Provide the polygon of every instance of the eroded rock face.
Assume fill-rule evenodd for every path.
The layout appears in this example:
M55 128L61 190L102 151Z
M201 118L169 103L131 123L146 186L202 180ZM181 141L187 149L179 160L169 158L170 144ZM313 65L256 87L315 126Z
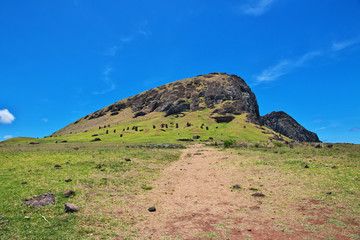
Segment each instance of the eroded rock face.
M291 139L302 142L320 142L317 134L307 130L291 117L283 111L275 112L275 111L271 113L261 117L260 122L265 126Z
M166 116L177 114L187 111L196 111L208 108L213 109L213 112L219 115L232 114L238 115L247 112L259 117L259 109L255 95L243 79L235 75L229 75L225 73L211 73L170 83L144 92L127 99L122 100L96 112L90 115L89 120L107 115L107 112L116 112L126 108L131 108L135 114L134 117L143 116L153 111L160 112L166 112Z

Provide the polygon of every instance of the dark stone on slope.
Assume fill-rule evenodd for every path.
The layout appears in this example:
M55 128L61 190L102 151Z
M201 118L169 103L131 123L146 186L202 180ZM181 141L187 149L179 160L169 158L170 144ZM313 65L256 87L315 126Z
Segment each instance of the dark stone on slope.
M265 195L261 193L255 193L253 194L252 195L252 196L257 197L265 197Z
M221 116L211 117L214 118L217 123L227 123L232 121L235 117L231 115L229 116Z
M284 112L281 111L277 112L273 112L264 116L260 118L261 124L277 132L291 139L302 142L320 142L318 137L316 133L309 131L302 126L290 116Z
M148 208L148 211L151 212L155 212L156 210L156 208L155 207L152 207Z
M136 113L135 113L133 118L136 118L142 116L144 116L148 113L140 111Z
M65 207L64 211L65 213L68 212L75 212L79 211L79 207L74 204L69 203L65 203Z
M95 139L91 140L91 142L100 141L102 140L99 138L93 138Z

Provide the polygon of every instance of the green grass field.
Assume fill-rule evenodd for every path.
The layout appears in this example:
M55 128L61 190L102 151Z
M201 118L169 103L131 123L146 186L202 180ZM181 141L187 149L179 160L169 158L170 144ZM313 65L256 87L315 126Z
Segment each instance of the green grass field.
M71 136L68 143L46 143L48 139L40 144L33 145L26 143L34 139L28 139L0 144L0 217L0 239L100 239L122 237L126 239L135 239L140 233L129 230L136 219L124 217L123 213L133 204L132 200L135 195L145 194L153 188L152 184L164 168L179 158L182 149L170 149L156 148L156 144L146 144L132 143L125 144L108 141L94 143L77 141ZM247 189L251 187L265 193L270 204L261 205L264 213L273 213L276 209L276 224L288 232L294 223L305 227L316 235L326 230L328 234L326 239L335 239L339 230L351 239L358 239L354 232L359 232L358 220L360 215L360 146L351 144L336 144L331 148L316 149L309 144L296 144L291 149L289 145L260 141L238 141L230 148L217 147L232 154L237 158L226 160L235 169L248 173L246 178L239 179L238 184ZM22 204L25 199L48 192L55 193L57 202L53 205L36 209ZM66 201L78 205L81 210L76 213L64 213L64 205ZM320 215L322 211L326 211L326 222L320 223L308 218L312 213ZM64 190L74 190L76 195L67 199L63 196ZM298 211L298 207L303 207L307 214L305 218ZM309 201L316 203L316 208L308 209ZM287 222L287 217L290 213L295 222ZM60 169L54 168L55 163L61 165ZM126 163L125 158L133 160ZM72 182L65 182L70 177ZM61 221L64 217L68 221ZM28 184L22 184L25 180ZM44 220L43 216L50 222Z
M34 146L23 145L25 146L0 147L0 190L0 216L4 217L0 222L0 239L90 239L96 236L105 238L115 237L113 228L120 228L125 232L131 221L119 220L115 215L129 204L128 196L141 193L149 189L149 182L154 179L163 168L179 158L180 149L156 149L142 148L132 145L126 145L86 143L88 144L69 144L65 145L45 144ZM27 198L48 192L55 193L57 202L51 206L42 207L37 209L21 204ZM65 201L75 204L80 207L79 213L64 213L64 205ZM67 198L63 197L64 190L74 190L77 194L73 197ZM62 169L55 169L54 164L60 164ZM123 159L128 157L133 161L127 162ZM63 180L71 178L71 183ZM44 220L42 215L50 222L48 223ZM25 220L25 215L31 218ZM67 222L60 219L66 218ZM73 149L79 146L79 150ZM22 184L25 180L28 184Z

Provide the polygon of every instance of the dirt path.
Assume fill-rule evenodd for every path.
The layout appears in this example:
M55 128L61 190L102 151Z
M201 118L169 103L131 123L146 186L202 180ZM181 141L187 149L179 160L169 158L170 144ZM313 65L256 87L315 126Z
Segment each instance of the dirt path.
M163 173L161 177L154 185L154 189L145 196L139 196L132 209L137 212L133 213L139 220L139 216L144 215L144 220L136 222L134 229L138 231L138 239L183 239L208 239L212 238L231 239L240 239L252 236L251 232L254 231L254 223L244 222L244 213L241 209L248 211L252 209L258 209L257 205L261 204L260 200L241 197L237 190L233 190L232 187L241 176L239 172L234 171L234 169L229 170L226 160L233 156L217 150L213 148L206 147L201 144L196 144L191 146L183 152L179 160L166 169ZM147 207L156 206L156 212L152 213L148 212Z
M264 169L259 172L242 168L238 166L241 157L199 144L189 146L182 154L179 160L164 170L161 176L153 185L153 189L146 194L136 196L131 207L127 209L129 217L135 221L132 229L128 229L127 232L137 232L137 235L130 237L136 239L227 239L235 240L240 239L299 239L318 237L316 231L308 231L305 224L299 224L306 214L300 210L298 205L293 206L281 202L283 197L289 193L282 190L286 184L280 174L272 170ZM323 209L318 212L314 207L311 214L322 216ZM251 196L254 192L266 194L264 198ZM259 191L251 191L250 186L260 186ZM156 206L156 212L150 212L146 209L152 206ZM237 184L243 187L240 191L231 187ZM292 187L292 191L297 192L296 188ZM268 181L270 177L275 180ZM287 226L281 225L286 222Z

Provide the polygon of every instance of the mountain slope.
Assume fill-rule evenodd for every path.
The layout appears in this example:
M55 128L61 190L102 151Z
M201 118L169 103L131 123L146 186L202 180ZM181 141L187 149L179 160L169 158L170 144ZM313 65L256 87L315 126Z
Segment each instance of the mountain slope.
M225 128L238 128L232 124L226 124L236 120L241 127L246 128L246 124L250 129L254 128L254 132L259 132L264 136L260 138L256 137L253 140L258 139L267 140L269 136L265 135L271 133L270 129L276 130L271 123L267 125L269 129L260 128L262 119L259 113L259 108L256 97L244 80L235 75L229 75L225 73L212 73L177 81L158 87L119 101L84 117L70 124L51 135L51 137L67 134L77 134L90 131L94 132L110 126L117 126L123 130L129 131L141 129L143 131L148 131L160 128L164 124L180 125L189 131L191 125L200 124L197 127L200 132L207 127L212 126L218 128L217 124L225 124ZM302 136L298 138L294 131L290 130L288 131L282 131L282 135L289 136L294 140L302 141L315 138L310 138ZM295 121L292 125L285 125L289 127L299 128L303 127ZM227 131L222 132L217 131L216 135L224 135ZM235 138L242 140L244 135L239 135ZM247 140L252 140L251 138L246 137ZM302 134L309 134L303 131ZM186 122L182 121L187 118ZM140 121L143 125L139 125ZM138 125L136 129L134 127Z

